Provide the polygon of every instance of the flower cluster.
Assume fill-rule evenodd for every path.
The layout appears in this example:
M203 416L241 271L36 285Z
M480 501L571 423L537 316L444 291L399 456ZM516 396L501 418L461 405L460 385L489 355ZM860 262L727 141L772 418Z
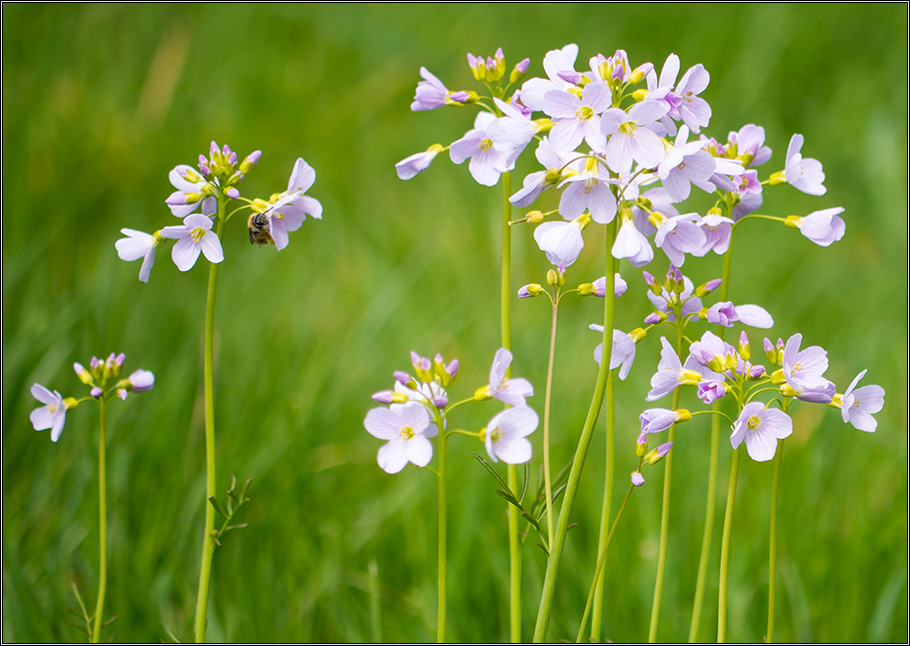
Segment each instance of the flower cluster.
M222 263L224 255L219 233L226 222L236 211L227 214L225 206L229 201L244 201L251 212L248 222L250 241L262 244L273 243L279 251L288 245L288 233L299 229L307 215L321 220L322 208L320 202L304 194L315 182L315 171L302 159L298 159L291 174L286 191L273 195L267 200L242 198L237 187L261 157L261 151L255 151L241 160L227 145L220 147L213 140L208 157L200 154L196 168L182 163L170 171L169 179L175 190L165 201L173 215L182 219L182 224L163 227L151 234L127 228L120 230L126 237L114 243L119 257L127 262L143 259L139 276L140 281L148 282L157 247L166 240L176 240L170 256L180 272L193 268L201 253L211 263Z
M747 334L742 331L737 348L728 344L711 332L705 332L701 339L691 344L687 359L683 365L667 338L661 338L663 349L657 371L652 378L647 401L656 401L682 385L696 385L698 397L707 405L728 395L736 399L740 411L736 420L732 420L731 444L735 448L744 442L750 457L757 461L769 461L776 452L777 440L789 437L794 427L787 412L793 400L825 404L841 409L843 420L861 431L873 432L877 426L872 414L882 410L884 391L880 386L871 385L856 389L857 382L865 375L865 370L854 380L843 394L836 393L836 385L823 376L828 367L827 353L819 345L800 350L803 335L795 334L785 343L780 338L775 345L766 337L763 343L765 355L773 371L769 372L765 366L751 363L751 350ZM692 419L690 411L654 408L644 411L640 417L642 433L654 433L668 429L671 425ZM753 399L762 392L771 392L779 396L772 402L764 403ZM779 405L778 410L770 406L775 402Z
M474 436L484 443L487 453L494 462L501 460L509 464L519 464L531 460L531 444L526 438L536 429L538 422L537 414L526 406L526 398L533 395L533 386L526 379L506 377L512 358L509 350L501 349L495 355L490 372L489 383L477 389L471 398L449 405L448 389L456 378L459 364L457 358L447 364L438 353L433 360L411 352L414 375L401 371L394 372L394 388L375 393L372 399L389 406L371 409L366 415L364 426L371 435L387 442L379 451L377 458L379 466L388 473L399 473L409 462L425 468L433 457L433 447L429 440L442 434L442 441L454 431L447 431L446 416L456 407L469 402L496 399L513 407L496 414L480 432L455 431L459 433Z
M558 213L567 222L541 224L535 237L553 263L572 264L583 246L581 232L591 220L604 225L620 217L619 231L611 251L616 258L627 258L638 267L648 264L654 256L649 236L675 266L683 266L686 254L702 257L711 251L721 255L727 250L733 224L762 205L762 186L787 183L808 194L824 195L824 174L819 161L801 156L802 135L792 135L784 170L773 174L766 182L759 181L756 168L770 159L772 150L764 145L764 129L751 124L731 133L723 144L701 133L710 121L711 107L700 95L711 80L701 64L691 67L679 80L680 60L674 53L667 58L659 75L651 62L632 67L624 50L618 50L609 58L600 53L589 60L587 69L576 71L577 45L549 52L543 62L548 77L525 80L511 108L524 116L524 132L540 138L535 156L544 168L525 177L522 188L510 197L513 206L530 207L545 190L561 190ZM839 206L802 217L773 218L798 229L817 244L827 245L843 236L844 227ZM675 205L689 198L693 186L706 192L721 194L720 203L731 206L729 218L716 205L705 214L680 212ZM492 123L513 123L517 118L505 113ZM545 117L531 122L534 112L542 112Z
M92 399L104 402L115 397L125 400L130 392L144 392L152 389L154 384L154 373L141 369L133 372L126 378L120 379L121 371L126 356L122 353L118 354L111 353L105 361L93 356L87 370L81 363L73 363L74 371L82 383L90 387L90 396L78 400L72 397L65 398L57 391L52 391L37 383L32 386L31 394L43 405L33 410L30 415L30 420L36 431L51 429L50 439L56 443L62 432L65 422L65 416L68 411L75 408L83 401Z

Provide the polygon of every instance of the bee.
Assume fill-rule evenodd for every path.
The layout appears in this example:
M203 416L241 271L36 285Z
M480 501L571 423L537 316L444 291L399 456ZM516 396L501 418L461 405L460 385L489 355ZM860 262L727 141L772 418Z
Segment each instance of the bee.
M261 245L274 243L269 231L270 220L266 212L261 213L255 212L248 217L249 238L251 244L255 243Z

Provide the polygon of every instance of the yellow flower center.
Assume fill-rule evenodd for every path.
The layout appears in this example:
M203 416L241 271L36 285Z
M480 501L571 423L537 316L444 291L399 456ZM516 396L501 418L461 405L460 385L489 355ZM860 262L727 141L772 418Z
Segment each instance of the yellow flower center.
M405 440L409 440L413 438L415 434L413 429L410 427L403 427L400 431L400 435L401 439Z
M752 416L747 420L747 425L750 430L754 430L758 428L761 424L761 419L757 416Z
M207 231L201 227L195 227L190 233L192 240L197 243L204 237Z
M47 407L49 412L52 414L55 413L56 407L53 405L48 405Z
M480 147L482 151L487 151L491 148L493 147L493 143L491 139L485 139L480 142Z
M592 108L588 106L583 106L577 110L575 114L578 119L583 121L591 119L594 115L594 112Z

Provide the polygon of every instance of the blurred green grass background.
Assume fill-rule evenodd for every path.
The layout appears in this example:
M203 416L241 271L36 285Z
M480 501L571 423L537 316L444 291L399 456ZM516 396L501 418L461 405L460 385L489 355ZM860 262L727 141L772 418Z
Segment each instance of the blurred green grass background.
M307 221L284 252L249 246L241 222L228 226L217 313L218 489L226 489L231 474L254 477L244 530L230 535L216 554L208 637L213 641L427 641L435 635L435 477L412 466L394 478L376 467L377 442L361 426L373 392L391 386L391 371L409 368L408 351L461 358L456 399L483 384L498 342L498 190L480 187L445 158L410 183L397 180L393 163L436 142L449 144L471 126L473 112L409 112L421 64L454 89L473 88L465 53L489 55L502 46L510 66L527 55L537 76L547 50L578 42L581 60L624 47L634 64L680 55L683 69L700 62L710 71L711 134L719 138L749 122L764 125L777 170L792 132L805 135L803 154L823 161L829 193L814 199L785 186L769 193L763 212L784 215L843 205L848 235L827 250L767 221L746 224L736 240L730 299L763 304L776 318L775 337L798 332L830 352L829 376L842 390L861 369L888 391L875 435L843 425L838 411L797 406L797 432L786 442L781 491L777 628L778 641L907 641L907 5L45 5L3 4L3 640L21 642L76 641L70 580L93 602L97 588L97 413L88 404L70 413L59 444L31 430L31 383L81 396L71 364L114 351L127 353L127 369L146 368L157 374L155 390L113 407L109 437L109 612L115 641L156 641L165 637L162 622L189 640L196 589L204 493L201 364L206 261L184 275L160 252L148 286L137 281L138 265L120 262L113 247L122 226L150 231L176 222L165 208L170 168L193 162L212 140L264 156L241 187L247 196L283 191L294 160L302 155L318 172L311 194L324 204L324 221ZM507 640L507 552L504 506L469 453L480 446L459 437L451 442L449 638L470 643ZM614 641L638 641L646 636L655 569L662 470L651 469L618 530L609 555L605 634ZM687 637L704 511L708 430L692 422L678 431L670 544L659 640L680 641ZM771 464L745 462L741 469L730 578L729 639L758 642L764 633ZM555 462L571 456L591 392L599 302L575 299L562 307L554 410ZM552 640L574 637L593 569L603 474L603 439L591 448L548 634ZM513 304L514 370L538 386L533 405L542 411L548 329L547 307L539 300ZM617 390L618 447L630 449L659 346L655 334L641 345L631 376ZM526 228L515 228L513 284L542 281L547 266ZM545 560L531 540L525 551L525 639L531 635ZM618 328L634 328L647 309L639 270L622 265L631 290L620 302ZM721 493L700 639L715 637L719 533L724 497ZM592 229L570 282L601 276L600 233ZM382 633L370 626L370 562L377 563ZM720 274L720 262L711 257L685 264L696 284ZM492 404L459 414L459 426L480 427L496 409ZM619 453L616 509L635 455ZM722 442L719 491L725 490L730 448ZM513 182L536 168L526 152ZM648 270L662 275L667 265L662 255Z

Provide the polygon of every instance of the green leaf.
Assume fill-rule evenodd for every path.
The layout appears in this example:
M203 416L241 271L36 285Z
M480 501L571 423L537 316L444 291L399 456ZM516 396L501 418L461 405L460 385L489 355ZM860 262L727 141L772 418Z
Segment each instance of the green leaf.
M503 489L510 491L510 489L508 485L490 464L481 456L477 452L472 452L473 457L478 460L481 464L497 481Z

